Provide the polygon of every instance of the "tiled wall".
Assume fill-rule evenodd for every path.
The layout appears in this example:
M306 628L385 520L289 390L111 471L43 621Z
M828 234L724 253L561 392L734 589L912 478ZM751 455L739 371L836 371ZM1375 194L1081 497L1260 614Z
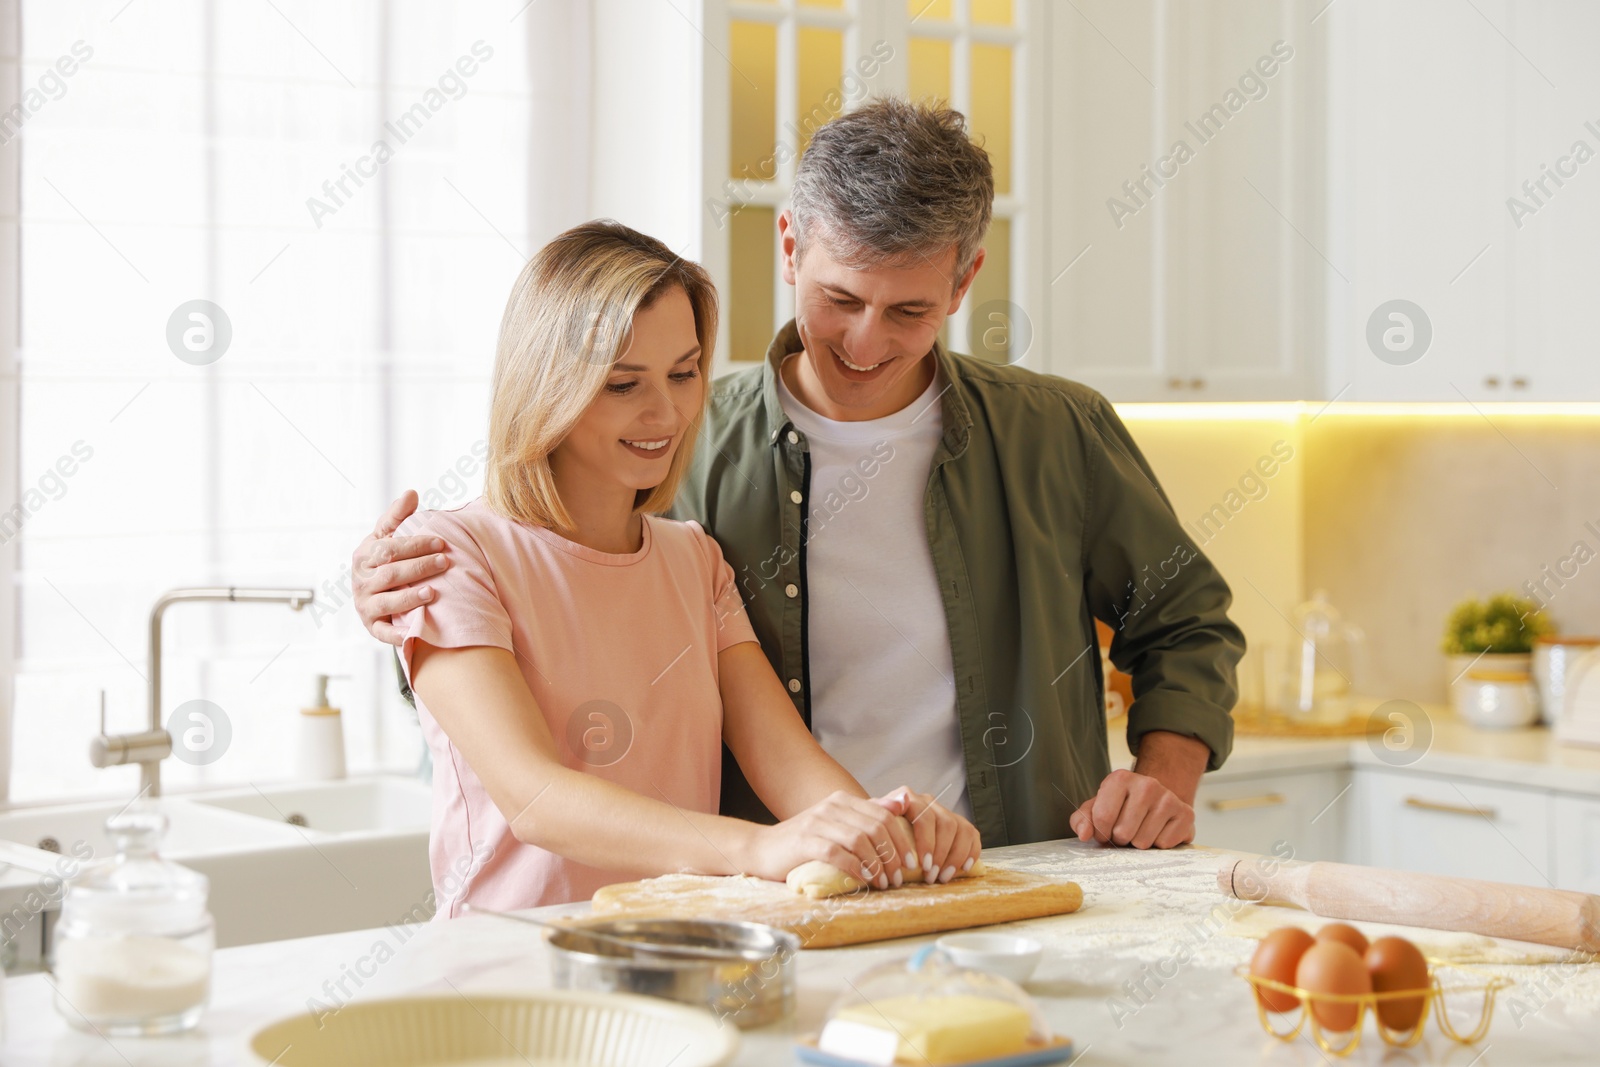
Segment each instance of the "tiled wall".
M1368 634L1357 688L1366 696L1443 702L1446 678L1439 640L1448 609L1460 598L1533 585L1563 633L1600 633L1600 417L1467 411L1449 414L1355 415L1264 406L1231 408L1227 418L1173 417L1172 409L1128 407L1122 411L1184 522L1234 587L1235 616L1253 647L1240 671L1246 699L1260 692L1263 658L1295 638L1285 617L1312 590L1325 589L1334 605ZM1294 452L1270 477L1239 485L1246 471L1280 440Z
M1527 596L1530 582L1562 633L1600 632L1600 418L1465 415L1450 417L1328 417L1306 427L1305 588L1323 588L1369 631L1372 692L1418 699L1444 699L1446 679L1438 646L1447 612L1461 598L1512 589ZM1581 566L1574 555L1594 558Z
M1302 518L1306 466L1297 414L1273 416L1268 408L1260 418L1196 419L1163 405L1163 417L1135 413L1139 408L1123 410L1124 417L1194 542L1217 565L1234 590L1232 616L1244 631L1250 648L1240 668L1241 698L1259 700L1262 646L1288 632L1283 618L1302 598Z

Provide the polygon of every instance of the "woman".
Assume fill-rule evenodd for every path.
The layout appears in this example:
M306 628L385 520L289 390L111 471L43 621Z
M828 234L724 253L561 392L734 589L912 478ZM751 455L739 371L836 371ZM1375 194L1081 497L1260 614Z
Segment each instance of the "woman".
M676 493L701 421L717 323L716 291L703 269L674 256L660 241L604 220L568 230L539 252L518 277L502 321L493 383L485 496L458 509L413 517L407 532L436 534L452 561L440 597L395 619L424 732L434 756L435 807L430 849L439 916L455 916L463 902L513 909L588 898L605 883L675 871L751 875L778 880L804 861L821 860L881 887L899 883L901 866L967 870L980 853L976 828L924 795L904 789L875 800L812 739L754 637L728 565L701 527L660 518ZM717 816L723 741L779 824L764 826ZM915 820L910 834L894 816L903 813Z

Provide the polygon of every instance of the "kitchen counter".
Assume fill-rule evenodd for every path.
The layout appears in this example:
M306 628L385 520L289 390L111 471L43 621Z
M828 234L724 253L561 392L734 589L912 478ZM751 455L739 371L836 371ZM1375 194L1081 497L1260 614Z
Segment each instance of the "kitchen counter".
M1326 1058L1305 1039L1284 1045L1261 1032L1247 985L1230 973L1253 950L1252 932L1305 914L1238 904L1216 890L1215 873L1223 854L1202 848L1143 853L1070 841L990 849L984 854L990 864L1071 878L1085 889L1084 907L1075 914L1008 925L1046 943L1045 957L1028 988L1054 1029L1075 1039L1080 1064L1212 1064L1317 1065ZM72 1031L54 1011L47 975L12 978L5 989L7 1035L0 1063L134 1067L246 1064L243 1042L255 1029L283 1015L384 995L548 988L550 967L540 930L483 917L219 950L211 1009L196 1032L178 1039L105 1039ZM1530 961L1560 957L1551 950L1415 931L1424 950L1484 955L1499 961L1486 968L1519 983L1499 1000L1491 1034L1475 1048L1458 1047L1432 1028L1421 1046L1389 1056L1370 1025L1352 1063L1398 1062L1481 1067L1592 1063L1600 1026L1600 964L1554 967ZM795 1018L744 1034L737 1064L771 1066L792 1063L793 1037L815 1030L848 979L870 966L908 954L927 937L802 954L798 964L799 1004ZM538 911L542 915L583 912L587 904Z
M1204 780L1221 782L1279 772L1351 767L1402 768L1409 773L1450 775L1501 784L1533 787L1600 797L1600 747L1562 745L1547 726L1493 731L1472 726L1457 717L1447 705L1412 705L1421 711L1432 739L1419 754L1407 751L1403 760L1384 749L1383 734L1351 738L1312 738L1270 737L1236 734L1233 750L1223 767L1206 775ZM1125 720L1116 720L1107 731L1112 766L1131 767L1133 759L1125 743Z

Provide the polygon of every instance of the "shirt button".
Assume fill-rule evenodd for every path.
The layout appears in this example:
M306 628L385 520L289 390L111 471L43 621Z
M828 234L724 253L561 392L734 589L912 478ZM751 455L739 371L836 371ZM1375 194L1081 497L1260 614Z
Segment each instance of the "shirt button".
M801 682L797 679L791 679L788 683L788 687L791 692L796 693L800 692L801 688Z
M797 585L793 584L788 584L785 588L786 595L790 598L794 598L798 596L799 592Z
M798 504L802 502L803 498L802 493L797 490L792 490L790 494L790 498L792 502Z
M788 442L792 444L797 444L799 441L799 437L797 433L792 430L788 432L787 437Z

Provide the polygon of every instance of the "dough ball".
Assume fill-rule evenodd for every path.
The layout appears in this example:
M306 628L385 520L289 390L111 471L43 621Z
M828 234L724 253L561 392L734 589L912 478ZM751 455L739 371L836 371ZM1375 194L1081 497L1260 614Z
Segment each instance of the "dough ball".
M833 896L850 894L862 888L865 883L861 879L854 877L823 861L808 861L790 871L785 882L792 891L812 899L820 899Z
M858 877L850 875L823 861L809 861L790 871L785 882L793 892L814 899L850 894L859 891L868 884ZM902 885L921 883L924 878L919 866L902 870ZM969 878L983 875L987 868L980 857L967 872L957 871L955 878ZM890 884L890 889L900 888Z

